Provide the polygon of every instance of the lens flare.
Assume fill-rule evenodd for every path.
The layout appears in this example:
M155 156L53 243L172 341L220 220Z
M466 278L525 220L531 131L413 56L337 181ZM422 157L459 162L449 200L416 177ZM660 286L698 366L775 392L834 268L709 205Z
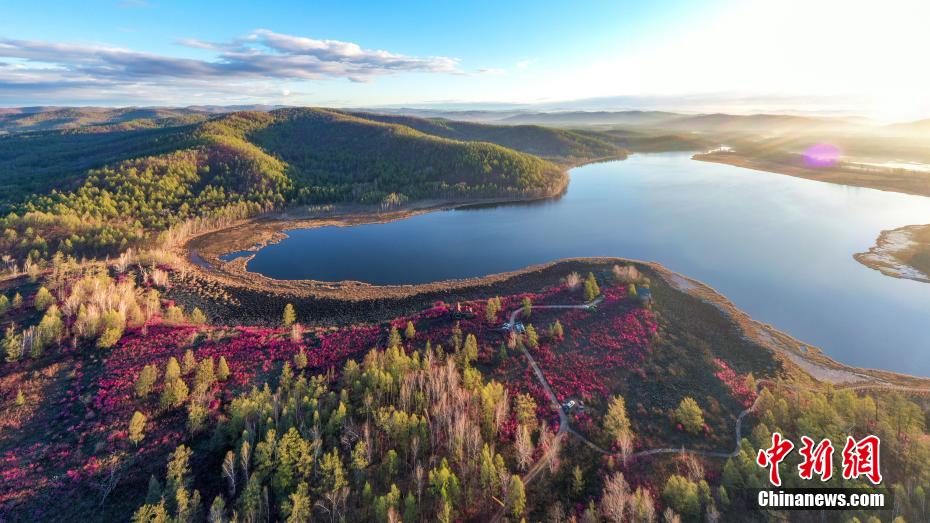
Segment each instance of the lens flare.
M821 143L812 146L806 149L803 154L805 164L810 167L828 167L836 165L840 158L841 153L838 147L834 145L825 143Z

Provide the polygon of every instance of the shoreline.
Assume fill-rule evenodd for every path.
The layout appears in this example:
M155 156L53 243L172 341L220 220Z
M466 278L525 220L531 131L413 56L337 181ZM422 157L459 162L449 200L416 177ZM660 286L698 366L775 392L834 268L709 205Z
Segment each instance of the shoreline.
M707 153L699 153L692 156L692 160L730 165L760 171L796 177L816 181L918 196L930 197L930 173L921 173L915 172L903 175L892 171L888 173L837 168L813 169L805 166L788 164L780 162L762 160L737 154Z
M256 286L250 281L231 281L197 270L200 275L243 301L260 299L274 308L254 304L256 309L267 308L267 313L276 318L283 303L292 300L300 313L307 314L324 313L323 322L339 321L333 318L345 316L345 323L378 322L389 316L422 308L438 300L459 301L512 292L526 292L544 282L552 282L571 271L599 268L605 270L616 264L633 264L661 278L668 286L681 293L698 299L715 307L738 328L744 337L773 352L787 366L798 369L816 381L837 385L870 385L892 388L930 385L930 378L891 371L850 366L829 357L819 349L752 317L710 286L700 281L675 272L658 263L614 257L586 257L582 258L567 258L483 277L404 286L376 286L365 284L370 293L360 296L356 287L318 283L319 287L292 287L284 297L282 290Z
M612 257L586 257L561 259L512 271L480 277L412 285L379 286L356 282L321 282L309 280L276 280L258 275L260 281L244 275L234 275L203 269L199 266L189 267L200 278L234 296L246 295L235 305L241 307L241 301L263 300L274 304L267 313L276 316L282 302L293 301L298 310L316 316L323 312L323 322L344 316L346 323L372 321L376 322L386 316L416 309L438 300L457 301L506 292L522 292L541 280L552 280L554 275L595 266L609 267L615 264L632 263L658 276L668 285L678 291L712 305L740 330L744 337L773 352L787 366L798 369L814 380L835 385L866 384L883 387L899 387L928 386L930 379L891 371L850 366L828 356L819 349L752 317L710 286L700 281L670 270L659 263Z
M930 197L930 173L911 173L918 180L907 179L905 188L897 184L894 179L881 179L875 174L870 174L866 171L856 171L837 169L818 170L799 166L753 159L749 157L733 154L710 153L691 156L694 160L728 165L828 183L858 187L918 196ZM880 232L873 246L866 252L851 254L856 261L887 276L930 284L930 272L914 266L901 258L914 256L915 251L925 257L930 257L930 224L926 225L914 224Z
M511 271L466 279L454 279L415 285L376 285L355 281L279 280L248 271L246 265L253 255L245 254L227 262L220 260L218 256L239 251L254 251L285 238L288 230L329 226L348 226L395 221L430 212L484 204L523 203L556 197L564 193L571 176L566 176L566 183L557 194L545 197L519 200L500 198L460 201L425 200L411 203L399 209L383 212L370 205L351 205L331 206L316 212L294 209L243 221L227 227L194 235L174 247L183 262L181 274L194 288L206 286L215 290L214 295L246 295L248 300L270 301L279 304L292 300L325 317L362 321L383 315L386 310L409 309L439 299L449 300L497 292L499 287L519 286L518 280L530 279L559 269L568 270L572 265L598 263L636 263L658 273L671 287L714 305L741 329L745 336L780 355L785 362L802 370L814 379L835 384L871 383L883 386L926 384L930 379L889 371L848 366L825 355L819 350L749 316L708 285L670 270L658 263L607 257L566 258ZM239 307L242 302L234 298L228 305Z
M227 273L240 277L249 276L261 277L273 281L281 281L248 271L245 267L253 255L245 254L229 261L224 261L219 258L228 254L255 252L266 246L279 242L286 238L288 230L315 228L329 226L341 227L392 222L431 212L480 206L509 204L518 205L557 199L566 193L571 179L570 170L581 166L606 162L627 160L629 153L621 156L605 157L562 164L564 174L559 185L549 192L524 198L502 197L459 199L427 199L412 201L390 210L381 210L377 204L358 204L354 203L296 207L239 221L226 226L194 234L175 245L170 249L187 263L191 263L207 271ZM338 283L370 285L362 282L347 281ZM314 280L286 280L290 281L317 282Z
M910 259L916 253L923 253L926 257L930 251L930 242L921 240L916 236L921 235L930 237L930 225L909 225L900 228L882 231L876 240L875 244L866 252L853 254L856 261L887 276L902 279L907 279L924 283L930 283L930 276L924 271L910 264Z

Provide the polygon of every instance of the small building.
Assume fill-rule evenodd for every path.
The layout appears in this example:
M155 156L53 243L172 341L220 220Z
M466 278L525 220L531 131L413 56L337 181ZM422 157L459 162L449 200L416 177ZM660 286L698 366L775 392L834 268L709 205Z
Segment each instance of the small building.
M585 407L582 402L574 399L570 399L562 404L562 408L568 413L572 411L572 410L576 410L583 413Z

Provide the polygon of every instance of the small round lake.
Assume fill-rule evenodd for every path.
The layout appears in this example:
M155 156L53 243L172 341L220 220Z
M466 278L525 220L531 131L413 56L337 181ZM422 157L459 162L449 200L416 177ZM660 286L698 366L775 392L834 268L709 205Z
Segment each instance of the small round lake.
M869 249L881 230L930 221L930 199L868 189L829 184L718 164L693 161L687 153L635 155L626 160L574 168L568 192L561 198L543 202L462 209L430 213L390 223L288 231L288 239L261 249L248 264L248 269L277 279L355 280L379 284L409 284L486 275L566 257L615 256L654 261L712 286L754 317L821 348L832 357L849 364L930 376L930 284L890 278L857 263L851 255Z

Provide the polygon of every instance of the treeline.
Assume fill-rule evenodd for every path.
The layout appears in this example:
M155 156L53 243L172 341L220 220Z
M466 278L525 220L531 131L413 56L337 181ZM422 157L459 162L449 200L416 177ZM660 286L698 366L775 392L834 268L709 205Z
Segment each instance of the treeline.
M126 249L149 244L159 233L190 220L253 214L293 204L347 201L381 204L385 209L410 199L437 197L470 198L495 196L528 197L550 194L561 188L565 180L559 168L546 161L489 143L456 141L424 134L407 127L366 120L342 113L316 109L288 109L269 113L255 112L232 113L199 124L139 131L24 134L0 139L0 186L7 188L0 203L8 212L0 221L0 249L21 266L26 260L39 264L57 253L79 257L117 256Z

